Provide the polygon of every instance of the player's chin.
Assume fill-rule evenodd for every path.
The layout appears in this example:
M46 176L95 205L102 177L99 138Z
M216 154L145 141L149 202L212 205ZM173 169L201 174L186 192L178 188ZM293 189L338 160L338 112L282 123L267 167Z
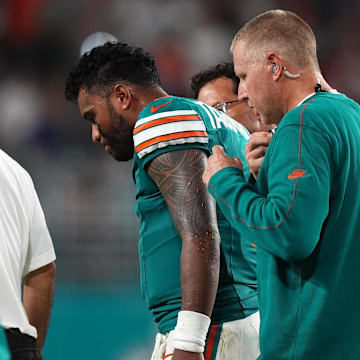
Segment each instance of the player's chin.
M105 151L113 158L117 161L127 161L133 158L133 149L126 149L116 146L113 145L115 144L106 144L104 147Z
M249 115L248 115L251 120L260 121L261 119L260 113L254 108L249 108Z
M127 161L132 159L134 154L133 151L129 152L122 152L114 150L112 150L108 153L117 161Z
M271 122L269 118L266 114L259 114L259 123L263 126L267 126L265 125L271 124Z

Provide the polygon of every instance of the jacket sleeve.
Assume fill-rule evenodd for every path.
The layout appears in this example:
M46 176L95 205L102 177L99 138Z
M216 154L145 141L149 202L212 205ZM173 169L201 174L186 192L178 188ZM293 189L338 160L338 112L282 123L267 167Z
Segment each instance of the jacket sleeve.
M246 181L240 169L232 167L222 169L211 178L209 184L209 190L216 200L230 222L241 233L250 233L257 246L286 261L298 261L306 258L313 252L320 238L321 229L329 211L331 176L331 160L330 141L317 130L311 127L295 125L287 125L278 130L273 143L265 157L262 172L259 176L260 183L256 187Z

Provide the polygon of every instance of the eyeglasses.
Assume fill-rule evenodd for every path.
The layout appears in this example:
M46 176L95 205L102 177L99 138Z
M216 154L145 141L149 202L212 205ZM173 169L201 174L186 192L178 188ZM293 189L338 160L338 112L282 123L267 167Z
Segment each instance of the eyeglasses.
M220 102L214 105L213 107L216 109L225 113L227 113L227 109L229 105L234 104L234 103L244 101L242 100L238 100L238 99L236 100Z

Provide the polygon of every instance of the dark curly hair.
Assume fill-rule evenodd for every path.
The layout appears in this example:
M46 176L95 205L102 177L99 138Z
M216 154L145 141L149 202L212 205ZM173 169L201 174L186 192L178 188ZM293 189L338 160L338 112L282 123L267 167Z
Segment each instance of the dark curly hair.
M129 46L128 44L117 42L108 42L101 46L96 47L82 56L77 64L68 75L65 87L65 98L69 101L76 103L80 89L85 88L89 90L96 86L105 90L110 86L120 81L124 81L145 87L155 87L160 85L159 77L157 73L156 63L151 54L147 53L141 48Z
M237 90L239 85L239 80L235 74L234 70L233 63L229 62L225 62L209 67L203 69L198 73L194 75L191 79L191 84L192 94L193 98L198 98L199 93L202 87L209 82L216 79L221 77L225 77L230 78L233 82L233 88L234 94L237 94Z

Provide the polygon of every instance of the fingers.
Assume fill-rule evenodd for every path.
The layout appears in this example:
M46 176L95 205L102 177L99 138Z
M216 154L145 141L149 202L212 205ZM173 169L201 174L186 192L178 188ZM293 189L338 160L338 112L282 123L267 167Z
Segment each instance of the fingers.
M215 145L212 149L213 156L214 155L223 155L221 154L225 155L224 149L223 147L219 145Z
M217 145L212 148L213 155L209 157L208 162L208 164L210 160L211 165L215 165L218 168L222 168L232 166L238 167L242 169L243 169L243 165L241 161L238 157L234 157L230 158L225 152L223 147L219 145Z
M248 151L251 151L260 146L268 146L271 140L273 135L267 132L255 132L251 134L250 139L246 147L247 152Z
M265 157L260 157L262 158L254 159L250 162L250 164L248 163L250 171L256 173L258 173L259 172L263 162L264 158Z
M246 160L248 164L250 170L253 175L256 179L262 165L266 151L267 151L267 146L258 146L258 147L254 149L251 151L246 151L245 154Z
M240 159L236 157L232 157L233 162L234 160L234 165L235 165L240 168L243 169L243 165Z
M251 172L257 179L258 172L259 172L264 159L264 156L266 152L273 135L267 132L256 132L250 135L250 139L245 149L245 157Z
M262 156L261 157L259 153L259 156L257 157L248 157L247 160L248 165L251 172L253 173L257 173L259 172L262 165L264 159L264 155Z
M245 153L245 157L249 165L253 160L256 160L260 158L263 158L267 150L267 146L260 146L250 151L246 151Z
M229 167L237 167L241 169L243 168L243 166L240 159L236 158L231 158L225 154L224 149L220 146L216 145L212 149L213 154L208 158L207 165L204 171L202 178L203 182L208 185L210 178L217 172L224 168Z

